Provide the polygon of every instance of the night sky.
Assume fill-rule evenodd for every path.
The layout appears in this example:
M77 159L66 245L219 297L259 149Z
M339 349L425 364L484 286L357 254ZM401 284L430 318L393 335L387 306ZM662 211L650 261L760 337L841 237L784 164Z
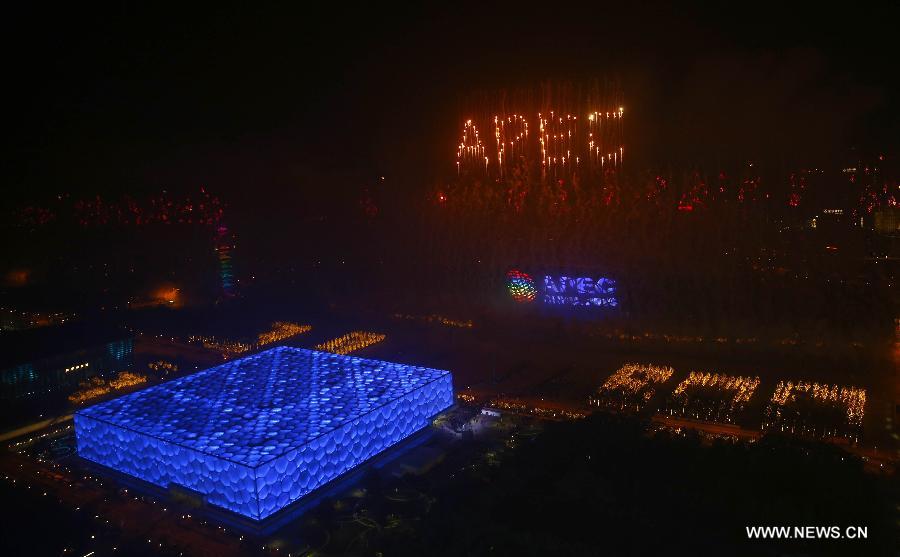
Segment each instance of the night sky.
M652 165L767 158L782 164L842 164L850 146L862 152L896 152L898 134L897 7L848 5L826 14L824 3L788 9L776 4L745 3L718 8L690 4L675 8L649 2L629 6L505 3L496 7L442 3L442 8L390 8L377 4L361 10L341 3L325 9L302 3L285 10L217 5L214 10L121 6L117 8L16 6L4 19L9 148L4 159L6 205L30 202L63 192L84 196L192 189L205 184L233 202L278 196L293 189L318 188L325 179L337 184L387 174L399 187L414 188L451 170L459 123L466 115L463 99L473 92L533 87L544 80L612 79L622 85L629 115L628 146L641 164Z

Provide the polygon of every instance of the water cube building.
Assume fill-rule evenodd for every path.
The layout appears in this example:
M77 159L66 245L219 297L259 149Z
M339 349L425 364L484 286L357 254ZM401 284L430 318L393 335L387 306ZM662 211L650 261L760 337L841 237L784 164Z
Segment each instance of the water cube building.
M165 488L185 488L203 495L206 502L260 521L429 425L434 416L454 404L451 373L446 371L288 347L278 347L80 410L74 416L79 457Z

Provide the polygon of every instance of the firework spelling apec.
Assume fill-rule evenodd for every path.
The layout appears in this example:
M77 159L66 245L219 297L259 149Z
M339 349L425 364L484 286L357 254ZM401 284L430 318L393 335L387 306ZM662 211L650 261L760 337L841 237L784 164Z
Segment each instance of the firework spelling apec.
M529 146L537 147L539 151L542 173L554 177L570 174L577 169L597 172L609 167L615 168L622 164L624 157L624 147L621 143L621 136L624 108L620 107L616 110L604 112L594 111L587 115L587 126L579 128L577 115L568 114L558 115L552 110L549 115L538 113L539 133L536 144L530 144L528 123L524 116L516 114L509 116L495 115L493 119L495 148L489 155L488 148L481 138L477 124L470 119L465 122L460 142L457 148L457 173L483 173L500 180L510 172L510 167L521 160L529 158Z
M490 116L467 119L464 123L456 154L457 175L485 176L491 179L502 180L515 173L518 165L539 161L541 178L564 179L575 174L602 174L620 167L624 157L624 106L612 106L604 110L595 108L600 103L609 103L609 100L599 101L596 94L583 102L591 107L583 111L548 109L523 113L495 112ZM541 106L563 106L582 105L580 101L573 101L573 95L564 94L544 101ZM484 130L493 130L493 137L489 139L483 134Z

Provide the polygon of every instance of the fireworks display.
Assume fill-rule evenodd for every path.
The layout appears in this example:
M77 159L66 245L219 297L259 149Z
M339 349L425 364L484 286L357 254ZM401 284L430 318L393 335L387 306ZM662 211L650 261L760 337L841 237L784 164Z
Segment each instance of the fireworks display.
M386 335L376 333L360 331L355 331L344 335L324 342L314 347L314 350L330 352L341 355L345 355L362 349L382 341L386 338Z
M456 167L458 176L486 177L498 181L514 178L530 172L540 175L543 180L567 180L576 177L600 176L621 166L624 155L624 108L621 104L621 95L595 85L586 88L565 84L543 84L538 91L501 92L468 102L464 109L467 115L457 150ZM480 134L479 130L493 130L493 141Z
M490 122L494 130L495 147L489 152L479 133L479 125L470 118L465 122L457 151L456 165L458 175L486 176L491 179L501 180L507 178L536 161L540 166L540 173L543 179L563 179L578 175L600 175L606 170L614 170L622 165L624 157L623 128L624 107L609 111L593 111L581 114L561 113L552 110L548 113L539 112L531 117L537 126L538 133L536 137L529 135L529 117L521 114L494 114ZM481 129L489 127L482 123Z
M262 346L276 342L279 342L288 338L310 331L312 327L311 325L288 322L277 321L272 324L271 330L259 333L257 339L257 345Z
M525 272L513 269L507 273L507 288L514 301L521 303L534 302L537 293L533 278Z
M495 115L493 120L495 133L497 171L501 177L506 175L513 163L526 154L526 143L529 133L527 120L521 115L515 114L505 118Z
M466 121L463 129L461 141L458 147L457 154L457 168L458 174L464 167L467 171L474 167L483 167L486 173L488 166L488 158L485 152L485 147L480 138L479 133L477 128L470 119Z
M76 404L80 404L92 399L100 397L114 391L123 389L147 382L147 377L133 372L124 371L119 373L113 378L108 380L98 377L93 377L89 381L82 383L81 389L68 396L68 400Z
M505 197L504 207L522 215L530 205L543 205L547 214L555 216L573 212L588 213L626 203L651 209L667 206L684 215L718 209L733 210L734 205L772 208L777 205L793 212L810 207L810 192L833 178L820 169L797 167L776 177L769 168L764 181L761 165L749 160L712 168L690 166L673 173L671 168L654 168L642 176L639 167L625 167L626 147L626 103L617 88L554 83L541 85L539 89L483 93L463 103L461 110L461 134L456 142L455 181L442 186L436 197L440 205L493 204ZM847 213L854 222L885 207L896 207L898 186L882 179L877 161L861 162L842 171L859 197ZM576 215L578 221L587 215Z
M127 196L115 199L109 199L99 196L83 199L73 199L67 194L60 195L52 204L44 206L32 205L21 208L14 220L17 225L30 227L47 225L56 222L73 223L81 227L88 228L111 226L144 226L158 224L181 224L207 226L215 226L222 220L224 213L224 205L219 198L201 187L197 193L180 197L174 196L165 191L153 196L142 198Z
M689 417L697 419L733 423L734 414L744 408L759 387L760 381L758 377L742 377L706 372L691 372L688 377L679 384L669 398L667 409L669 414Z
M639 410L655 395L655 387L667 381L674 372L673 367L636 364L631 363L623 366L607 379L594 396L589 399L589 403L594 406L605 406L622 410L628 409Z
M773 430L820 437L842 436L857 442L861 431L866 401L866 389L802 381L780 381L777 386L767 408L763 428Z
M619 106L615 111L602 113L596 111L588 115L588 129L587 144L590 162L595 170L598 166L602 168L611 162L614 167L624 162L624 146L622 145L624 108Z
M220 339L213 336L204 336L200 335L188 337L188 342L201 344L204 348L218 352L226 359L258 349L269 344L276 343L291 337L308 332L313 328L309 325L289 322L276 321L272 323L269 330L259 333L254 341L249 339L240 340L226 339Z

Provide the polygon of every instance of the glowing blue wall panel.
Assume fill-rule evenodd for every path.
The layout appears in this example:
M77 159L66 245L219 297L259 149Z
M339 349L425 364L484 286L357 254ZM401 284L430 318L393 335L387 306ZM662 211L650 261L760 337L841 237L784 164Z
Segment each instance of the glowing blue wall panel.
M121 427L76 414L75 421L78 454L82 457L163 487L176 484L204 494L208 502L246 516L254 517L259 509L255 490L255 477L253 468L218 458Z
M260 516L265 517L381 452L428 425L432 417L453 404L452 381L449 373L431 383L361 417L343 424L335 430L260 466L257 470L257 487L260 498Z
M446 371L285 347L279 347L81 410L74 415L79 456L163 487L176 484L204 494L208 502L254 519L263 519L428 425L432 417L453 404L452 376Z

